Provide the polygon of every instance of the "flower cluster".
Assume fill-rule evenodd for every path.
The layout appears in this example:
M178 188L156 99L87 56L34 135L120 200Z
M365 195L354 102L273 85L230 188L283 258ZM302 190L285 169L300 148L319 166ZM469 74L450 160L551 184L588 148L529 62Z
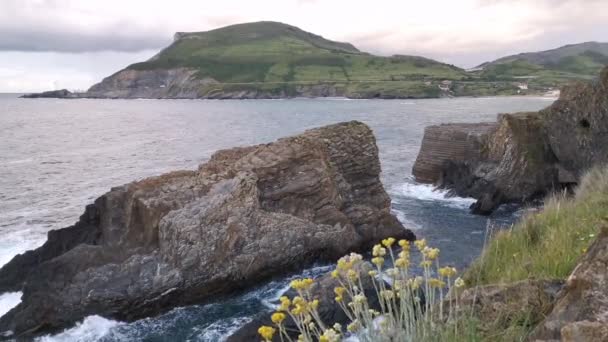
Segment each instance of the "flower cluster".
M318 312L319 301L310 294L315 282L310 278L291 281L291 286L299 294L292 299L281 297L277 311L270 317L275 327L261 326L258 332L265 341L270 341L278 329L282 341L292 341L284 326L284 322L289 316L296 325L300 333L297 340L308 342L336 342L350 334L356 335L361 341L403 341L424 340L438 325L457 321L452 296L444 301L444 293L453 288L459 288L465 285L461 278L456 278L457 270L452 266L440 267L439 261L440 249L428 247L425 239L413 242L421 257L421 273L411 269L411 250L409 241L386 238L372 248L372 267L367 265L360 254L352 253L339 259L331 275L339 285L334 288L335 302L344 311L350 322L344 331L340 323L330 326L323 322ZM374 288L377 300L371 301L364 290ZM444 314L444 305L448 305L449 310Z

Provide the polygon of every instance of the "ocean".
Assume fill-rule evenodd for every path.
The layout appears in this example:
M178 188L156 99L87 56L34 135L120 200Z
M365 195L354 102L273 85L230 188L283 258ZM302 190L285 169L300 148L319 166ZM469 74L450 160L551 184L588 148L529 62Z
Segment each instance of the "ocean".
M405 100L298 99L280 100L102 100L19 99L15 94L0 94L0 266L8 262L13 256L43 244L48 231L72 225L90 202L114 186L177 169L194 169L219 149L269 142L312 128L343 121L358 120L368 124L374 131L380 152L383 183L392 200L392 210L402 223L441 251L441 262L463 269L481 252L487 226L509 227L521 215L521 211L510 207L502 208L489 217L471 215L467 210L473 199L449 197L427 185L418 184L412 179L411 170L419 149L425 126L438 123L494 121L498 113L538 110L551 104L556 99L545 97L514 97ZM214 302L178 308L159 316L128 323L95 316L88 317L74 327L56 335L41 337L41 341L219 341L260 312L271 310L291 279L304 276L317 276L331 269L331 265L319 264L296 273L281 275L245 292ZM21 293L0 293L0 316L19 303Z

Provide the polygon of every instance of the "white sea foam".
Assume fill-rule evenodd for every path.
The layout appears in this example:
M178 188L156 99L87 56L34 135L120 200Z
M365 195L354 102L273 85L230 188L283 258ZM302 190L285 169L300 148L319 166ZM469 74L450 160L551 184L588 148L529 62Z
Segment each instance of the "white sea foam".
M431 185L424 184L410 183L408 182L394 187L391 192L394 195L418 199L424 201L431 201L438 202L445 205L458 208L467 208L476 201L472 198L455 197L449 196L447 191L439 189L437 189Z
M396 216L399 221L408 229L415 230L421 229L421 228L420 224L418 224L411 220L407 219L405 214L403 211L393 208L392 207L391 212L391 213Z
M94 315L87 317L73 328L67 329L56 335L47 335L37 339L36 342L89 342L96 341L109 334L111 330L125 323L123 323L101 317L101 316Z
M21 302L22 292L8 292L10 293L6 293L0 294L0 317L1 317L14 307L16 306Z
M248 323L252 320L250 317L240 317L219 321L214 323L203 329L199 337L201 341L217 341L219 342L224 341L231 335L244 325Z

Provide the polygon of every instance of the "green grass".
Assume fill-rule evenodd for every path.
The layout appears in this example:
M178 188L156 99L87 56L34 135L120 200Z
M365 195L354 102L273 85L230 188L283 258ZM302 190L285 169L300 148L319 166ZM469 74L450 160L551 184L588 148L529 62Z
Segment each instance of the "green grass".
M460 79L467 76L462 69L425 58L408 56L392 57L381 57L362 53L349 44L330 41L288 25L269 22L259 22L232 26L212 31L188 34L189 38L183 38L176 41L150 61L133 64L127 68L138 70L165 69L182 67L198 69L197 77L201 78L210 77L222 83L293 82L378 81L394 81L419 80L423 78L438 79Z
M608 218L608 167L593 169L584 177L574 196L557 195L548 199L543 210L538 213L529 215L511 229L497 232L488 245L482 255L466 273L466 280L469 285L512 282L529 278L546 279L565 279L571 272L598 232L600 227Z

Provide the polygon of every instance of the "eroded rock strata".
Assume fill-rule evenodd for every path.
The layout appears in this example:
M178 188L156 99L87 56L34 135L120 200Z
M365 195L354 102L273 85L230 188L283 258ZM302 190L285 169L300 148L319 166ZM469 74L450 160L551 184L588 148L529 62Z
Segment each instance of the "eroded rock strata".
M538 112L507 114L500 114L496 123L452 124L426 127L420 152L412 171L418 181L437 185L451 190L454 195L477 198L477 202L471 207L474 212L484 214L490 213L503 203L524 202L545 196L548 192L569 187L577 183L582 174L593 165L608 162L608 84L608 67L597 80L589 84L578 84L567 87L557 101L547 108Z
M390 212L390 199L381 184L378 151L372 132L366 125L353 121L307 131L303 134L267 144L219 151L196 171L178 171L117 187L97 199L74 226L49 233L49 239L42 247L16 257L0 270L0 292L23 290L23 301L0 319L0 331L12 330L17 336L29 336L66 327L92 313L127 321L153 315L179 305L194 303L244 288L270 276L322 259L334 259L350 251L365 248L387 236L414 239L413 233L405 229Z

